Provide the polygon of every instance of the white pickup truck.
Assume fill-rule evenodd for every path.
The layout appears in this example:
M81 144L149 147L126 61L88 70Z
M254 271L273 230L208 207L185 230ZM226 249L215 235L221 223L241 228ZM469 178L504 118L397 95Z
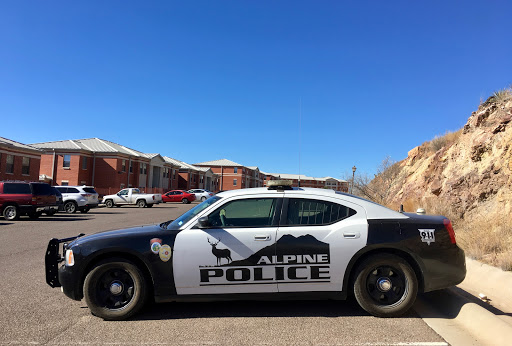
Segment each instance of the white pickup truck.
M162 198L161 194L148 194L140 193L140 190L136 188L127 188L120 191L116 194L104 196L102 202L106 207L111 208L114 206L118 207L122 205L136 205L141 208L146 207L151 207L155 204L158 204L162 202Z

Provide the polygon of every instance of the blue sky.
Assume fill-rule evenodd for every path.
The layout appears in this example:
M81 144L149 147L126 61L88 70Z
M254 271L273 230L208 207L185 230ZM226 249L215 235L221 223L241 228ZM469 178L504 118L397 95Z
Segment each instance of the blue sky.
M342 177L356 164L359 172L373 173L386 155L398 161L405 158L409 150L439 134L461 128L482 99L512 83L512 42L510 27L511 1L180 1L90 1L0 1L0 136L24 143L99 137L148 153L156 152L191 163L225 158L269 172L298 173L300 148L300 173L308 175Z

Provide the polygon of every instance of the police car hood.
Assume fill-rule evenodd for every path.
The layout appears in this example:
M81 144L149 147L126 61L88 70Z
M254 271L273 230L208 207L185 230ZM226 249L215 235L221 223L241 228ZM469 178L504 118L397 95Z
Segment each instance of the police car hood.
M130 228L125 229L113 230L101 232L95 234L89 235L76 239L71 245L79 245L83 243L100 240L115 239L124 239L147 234L150 235L154 235L158 232L165 231L157 223L152 225L146 225Z

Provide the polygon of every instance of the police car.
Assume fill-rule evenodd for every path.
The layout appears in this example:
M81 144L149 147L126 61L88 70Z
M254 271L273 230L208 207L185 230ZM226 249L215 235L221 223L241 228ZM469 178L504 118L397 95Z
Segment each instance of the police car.
M418 293L440 289L461 283L466 273L464 252L457 246L451 222L443 216L431 216L397 212L367 200L331 190L307 188L291 188L291 182L276 181L273 186L222 192L204 201L176 219L156 225L104 232L86 236L82 234L71 238L50 240L45 259L47 283L52 287L61 287L65 295L75 300L84 299L93 314L108 320L126 319L139 311L151 299L157 302L226 299L345 299L352 294L363 309L378 317L394 317L405 313L413 304Z

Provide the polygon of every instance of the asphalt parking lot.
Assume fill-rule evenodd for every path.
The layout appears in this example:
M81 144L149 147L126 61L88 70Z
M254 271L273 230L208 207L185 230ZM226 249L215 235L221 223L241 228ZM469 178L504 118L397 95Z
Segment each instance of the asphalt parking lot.
M380 319L369 315L352 300L345 302L319 301L178 303L152 305L128 321L108 322L91 315L84 301L76 302L64 296L59 289L52 289L45 283L44 256L47 244L51 237L64 238L82 233L89 234L107 230L161 222L173 219L194 205L172 204L168 203L149 208L124 207L108 209L104 208L93 209L87 214L68 214L60 213L51 217L43 216L37 220L31 220L25 217L13 222L0 219L0 344L63 344L100 345L104 344L121 345L173 345L177 344L196 345L236 344L293 345L391 345L395 344L434 345L446 345L445 341L431 329L412 311L402 318L390 319Z

